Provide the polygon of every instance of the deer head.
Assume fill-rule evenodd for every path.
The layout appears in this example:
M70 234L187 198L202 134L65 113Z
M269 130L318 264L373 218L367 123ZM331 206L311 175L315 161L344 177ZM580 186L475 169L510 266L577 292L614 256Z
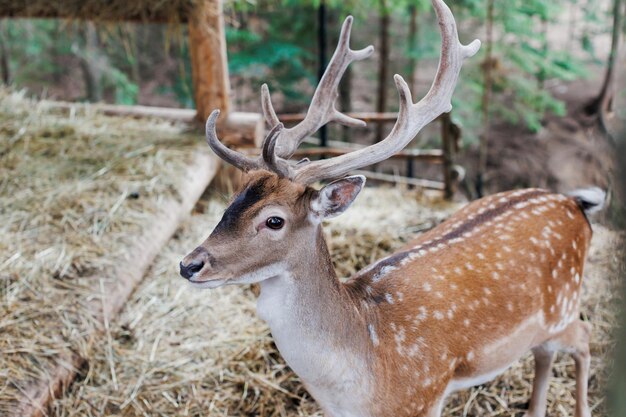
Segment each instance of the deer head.
M299 259L298 242L315 244L319 225L322 220L336 216L345 210L356 197L365 182L365 178L361 176L348 177L331 183L319 191L279 176L272 172L261 170L251 172L242 190L238 193L209 237L197 248L183 259L180 265L181 275L193 283L201 283L208 288L228 284L255 283L279 274L291 261L295 262Z
M431 89L421 101L413 103L410 90L402 77L396 74L394 78L399 95L400 104L398 118L390 134L379 143L330 159L314 161L304 160L297 162L289 160L303 140L324 125L333 121L349 126L364 126L364 122L352 118L339 112L334 105L341 77L350 63L366 58L372 54L373 46L357 51L349 47L352 17L347 17L343 25L337 48L314 94L311 105L304 120L293 128L284 128L273 109L267 86L262 86L262 107L267 124L273 127L263 142L261 155L256 159L225 147L219 140L216 133L216 122L220 112L216 109L207 120L206 135L208 144L219 157L249 174L248 179L229 206L220 222L205 242L184 258L180 265L180 274L191 282L208 287L230 284L259 282L279 274L291 259L297 259L301 246L315 244L321 239L321 220L339 215L349 207L365 184L365 178L361 176L343 177L353 170L383 161L404 148L422 128L443 113L451 110L451 98L464 60L479 51L480 43L477 39L466 47L459 42L456 24L449 8L440 0L433 0L442 36L441 61ZM322 180L336 180L318 191L310 185Z

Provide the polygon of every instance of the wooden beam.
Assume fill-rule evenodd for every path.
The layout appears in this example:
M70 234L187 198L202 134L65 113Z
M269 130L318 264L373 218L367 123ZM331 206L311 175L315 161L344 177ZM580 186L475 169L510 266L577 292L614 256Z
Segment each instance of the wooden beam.
M99 113L111 116L117 116L141 118L158 118L168 120L190 123L195 121L196 111L192 109L171 108L134 105L88 104L90 103L79 103L56 101L42 100L39 105L46 109L60 110L69 113L78 109L92 109Z
M175 24L187 23L189 14L189 2L179 1L178 5L166 4L169 2L161 2L162 6L152 4L149 10L135 7L119 8L102 6L101 2L89 1L74 2L75 6L69 5L64 6L59 2L40 3L33 6L30 1L19 1L3 2L0 8L0 18L50 19L87 20L98 22L125 22L142 23Z
M410 178L401 176L375 172L358 170L350 173L353 175L363 175L370 180L389 182L397 184L401 184L410 185L433 190L444 191L445 186L443 182L423 179Z
M218 127L218 135L220 139L224 144L239 147L249 147L260 148L265 135L265 122L263 116L257 113L239 112L230 112Z
M441 150L427 150L408 149L399 152L391 156L390 159L410 159L437 164L441 164L444 162L443 153ZM316 147L314 148L306 148L298 149L294 154L294 159L309 157L333 157L345 154L355 150L351 148L340 148Z
M222 0L206 0L199 3L196 9L189 18L189 45L191 58L193 90L197 113L197 118L204 123L213 110L220 109L222 113L221 120L225 120L226 116L230 110L230 87L227 62L225 32L222 5Z
M132 105L91 104L54 101L41 101L39 105L44 108L63 112L69 114L79 109L88 109L104 115L140 118L156 118L192 124L196 124L199 129L204 133L204 123L198 125L195 110L189 109L159 107ZM260 147L264 136L264 122L262 114L246 112L229 112L218 128L218 133L221 140L226 144L241 147Z

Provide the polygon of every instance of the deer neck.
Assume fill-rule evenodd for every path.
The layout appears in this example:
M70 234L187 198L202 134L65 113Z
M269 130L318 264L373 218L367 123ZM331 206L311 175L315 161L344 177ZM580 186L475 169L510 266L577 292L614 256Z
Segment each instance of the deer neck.
M328 386L334 382L345 386L351 379L356 378L355 370L368 368L363 363L366 357L365 347L368 339L365 321L352 299L336 275L321 228L317 227L316 240L301 247L286 256L284 272L274 277L261 282L261 293L257 305L257 311L260 317L268 323L277 347L287 362L314 392L314 387L320 385Z

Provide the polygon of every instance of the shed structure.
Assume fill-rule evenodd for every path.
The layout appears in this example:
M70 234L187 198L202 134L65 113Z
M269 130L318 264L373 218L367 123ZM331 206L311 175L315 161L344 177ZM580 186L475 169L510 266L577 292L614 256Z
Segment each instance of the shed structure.
M88 20L102 22L125 21L147 23L187 24L191 59L193 91L196 110L193 114L198 121L204 122L212 110L221 109L220 134L228 144L253 146L260 144L264 130L261 114L236 112L232 111L230 100L230 86L227 59L222 0L172 0L162 1L138 0L71 0L58 2L19 0L0 0L0 18L54 18ZM182 110L174 113L186 120L193 113ZM155 107L154 116L161 116L164 112ZM124 106L117 106L117 113L125 113ZM136 109L128 107L129 114L137 115ZM144 108L143 115L151 115L150 108Z

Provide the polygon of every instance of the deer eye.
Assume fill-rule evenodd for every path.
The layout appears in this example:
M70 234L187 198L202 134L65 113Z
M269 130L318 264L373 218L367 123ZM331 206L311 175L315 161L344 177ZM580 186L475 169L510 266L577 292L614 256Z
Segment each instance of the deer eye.
M266 226L271 229L276 230L277 230L281 229L284 225L284 219L281 218L276 216L271 216L273 217L269 217L266 221Z

